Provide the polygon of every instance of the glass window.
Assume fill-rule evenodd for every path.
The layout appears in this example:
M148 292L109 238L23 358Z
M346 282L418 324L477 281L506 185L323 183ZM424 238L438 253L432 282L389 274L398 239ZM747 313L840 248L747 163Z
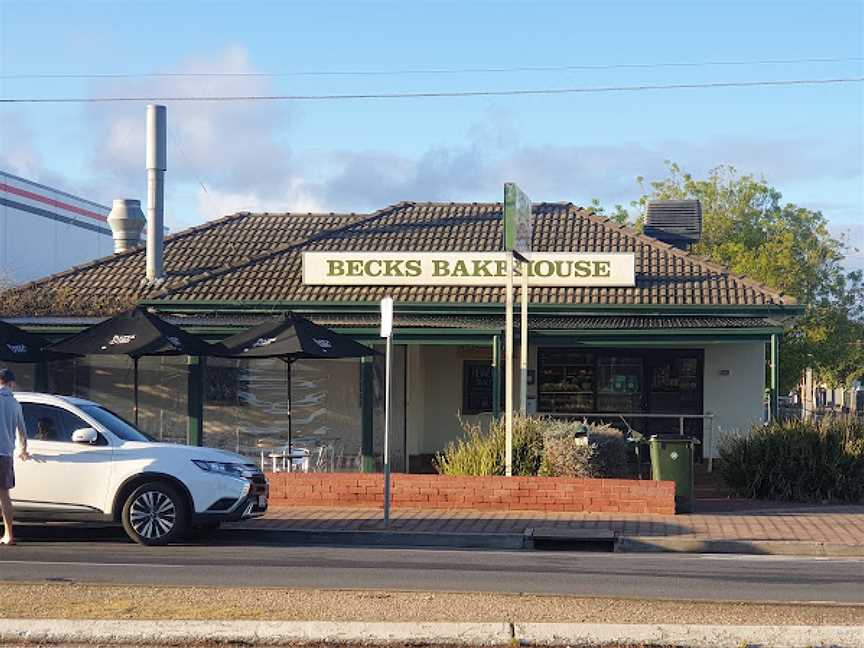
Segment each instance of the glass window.
M595 384L595 358L592 354L577 350L554 348L540 348L538 352L538 411L542 412L567 414L572 413L589 412L594 410Z
M637 412L642 410L642 388L643 358L634 356L604 355L600 357L598 365L597 404L598 411L605 412Z
M463 366L463 393L462 414L476 414L484 412L491 412L493 408L493 369L490 362L466 360Z
M122 440L146 442L153 440L134 427L133 425L107 409L96 405L84 405L81 409Z
M23 403L22 406L28 438L35 440L63 442L71 442L72 434L75 430L90 427L90 425L74 414L62 408L36 403Z

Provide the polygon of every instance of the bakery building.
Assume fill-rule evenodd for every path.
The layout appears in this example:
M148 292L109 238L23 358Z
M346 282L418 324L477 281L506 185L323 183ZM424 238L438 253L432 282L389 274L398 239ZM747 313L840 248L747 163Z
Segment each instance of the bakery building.
M378 344L379 300L388 295L395 300L392 449L395 470L430 472L434 455L460 435L463 422L484 421L501 412L503 403L504 291L501 281L502 203L401 203L364 214L238 213L168 236L164 241L164 279L145 283L146 251L142 245L28 284L0 302L0 316L12 323L57 337L76 331L135 303L145 304L188 330L216 341L284 310L296 312L369 344ZM702 438L704 454L715 455L720 438L764 420L777 403L777 352L784 327L800 310L793 299L690 253L660 226L648 236L568 203L535 203L529 296L527 408L531 412L556 416L602 418L648 432L685 432ZM261 444L286 444L286 364L281 361L151 357L140 360L140 422L145 431L160 439L220 447L259 457ZM383 430L383 359L296 361L292 377L293 444L309 449L311 469L335 471L371 470L380 462ZM87 357L54 361L48 366L16 367L22 386L89 397L128 417L132 407L132 370L128 358ZM631 286L614 281L619 263L630 264Z

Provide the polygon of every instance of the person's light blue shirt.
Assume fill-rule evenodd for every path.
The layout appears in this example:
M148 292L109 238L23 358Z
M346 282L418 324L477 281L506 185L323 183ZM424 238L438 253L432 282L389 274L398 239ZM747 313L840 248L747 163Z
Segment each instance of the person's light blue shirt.
M0 456L13 457L16 445L16 433L19 449L25 451L27 446L26 427L20 403L15 399L11 390L3 385L0 389Z

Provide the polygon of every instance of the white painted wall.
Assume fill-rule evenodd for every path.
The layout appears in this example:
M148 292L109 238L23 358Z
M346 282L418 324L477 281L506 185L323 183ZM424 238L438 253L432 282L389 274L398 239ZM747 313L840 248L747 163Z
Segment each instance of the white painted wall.
M728 434L748 432L754 424L762 422L765 384L765 343L757 341L710 345L705 346L704 381L704 412L715 413L714 428L715 441L711 454L716 457L719 439Z
M418 434L418 443L412 450L421 453L438 453L447 443L461 437L462 431L459 416L462 405L463 389L463 360L468 359L479 359L478 353L484 353L478 348L428 345L421 347L417 364L411 367L423 373L422 392L422 410L414 409L423 412L422 424L411 418L409 437L415 430ZM483 414L463 417L468 422L488 422L490 415ZM409 403L415 397L409 394ZM491 347L487 353L491 357Z

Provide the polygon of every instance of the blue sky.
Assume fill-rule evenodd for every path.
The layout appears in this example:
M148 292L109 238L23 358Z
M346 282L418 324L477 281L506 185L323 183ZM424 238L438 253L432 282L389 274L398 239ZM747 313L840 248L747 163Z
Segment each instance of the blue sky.
M534 200L627 203L641 193L634 177L661 178L668 158L698 175L721 163L767 177L792 202L823 210L837 232L847 232L864 248L864 84L837 86L746 88L579 95L241 104L169 104L168 225L174 230L240 209L366 211L400 200L499 200L504 180L518 181ZM416 3L162 2L0 2L0 75L213 72L383 71L515 67L864 57L864 10L861 2ZM592 69L541 72L136 79L2 79L0 97L226 94L307 94L570 87L863 76L864 60L835 63ZM55 185L106 204L114 197L144 197L146 185L143 167L144 104L24 104L0 109L0 168Z

